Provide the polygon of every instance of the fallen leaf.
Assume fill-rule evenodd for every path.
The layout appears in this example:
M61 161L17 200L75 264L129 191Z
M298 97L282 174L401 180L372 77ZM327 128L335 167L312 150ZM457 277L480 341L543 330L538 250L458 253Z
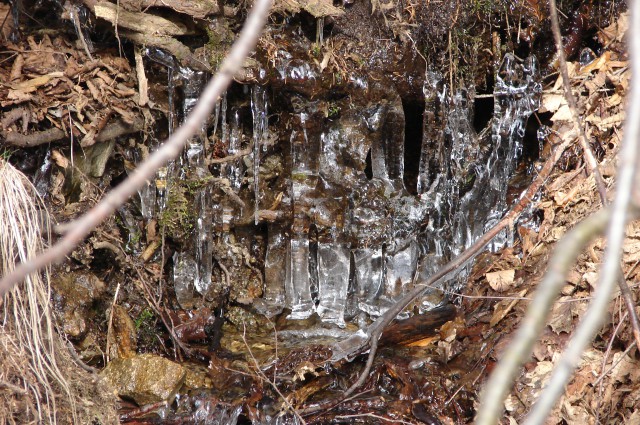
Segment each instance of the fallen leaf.
M542 95L541 106L539 110L540 113L549 112L556 112L562 105L566 105L566 101L563 95L559 94L551 93L546 93Z
M570 110L568 105L565 104L560 107L551 118L551 121L555 122L560 121L571 121L572 119Z
M514 283L515 270L511 269L510 270L506 270L487 273L485 276L489 284L492 289L498 292L502 292L512 287Z
M550 318L547 323L555 334L568 333L573 329L573 317L581 316L587 307L587 303L583 302L575 302L569 301L572 297L561 297L558 302L554 305Z
M490 321L490 326L493 327L503 319L513 308L520 300L518 299L514 299L512 300L504 300L496 304L494 312ZM527 292L526 288L519 293L515 296L521 298L525 296Z

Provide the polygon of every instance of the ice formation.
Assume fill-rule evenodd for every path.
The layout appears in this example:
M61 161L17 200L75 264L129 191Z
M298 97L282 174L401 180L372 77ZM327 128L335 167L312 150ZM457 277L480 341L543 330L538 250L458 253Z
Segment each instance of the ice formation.
M493 117L487 134L477 135L473 123L474 88L452 90L442 76L433 70L426 70L422 143L417 180L417 196L405 188L405 117L402 103L396 92L354 81L354 87L382 92L379 101L344 111L330 119L324 102L291 94L288 139L280 142L285 172L280 217L263 224L259 213L266 208L265 163L274 152L264 150L269 134L269 90L257 84L244 92L252 123L243 127L240 107L226 96L217 104L211 125L224 155L237 155L245 148L250 155L207 168L203 159L208 156L205 132L191 139L179 164L162 171L154 182L140 192L144 218L148 219L166 206L166 186L181 173L206 180L212 174L228 182L228 190L254 203L247 211L226 196L218 206L213 203L212 185L204 185L195 195L197 218L192 252L178 252L174 257L174 284L179 303L185 307L192 304L196 293L205 294L212 283L212 257L216 241L233 247L235 225L260 226L265 234L263 295L254 308L269 317L288 309L290 319L305 319L316 313L323 321L343 328L348 320L379 315L411 288L416 276L427 277L474 242L503 215L508 206L505 200L508 182L521 158L525 124L530 114L537 108L541 89L535 57L519 63L513 55L506 54L495 80ZM169 73L176 93L170 94L170 104L180 89L182 106L169 120L185 118L203 86L205 75L171 65ZM316 78L314 72L284 54L278 56L277 71L290 84ZM421 300L420 309L430 309L437 303L427 296ZM508 243L507 233L493 241L493 249ZM369 160L370 173L365 172Z

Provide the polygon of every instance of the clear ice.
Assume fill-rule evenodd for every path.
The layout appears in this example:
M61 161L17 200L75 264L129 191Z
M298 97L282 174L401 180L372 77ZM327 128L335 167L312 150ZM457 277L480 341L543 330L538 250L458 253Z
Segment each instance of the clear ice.
M508 208L506 197L508 184L522 155L523 143L527 118L538 108L541 89L536 58L531 56L520 65L512 54L506 54L499 69L494 88L494 109L490 134L483 137L478 136L472 126L472 109L473 90L457 91L450 100L441 76L428 71L424 89L426 103L425 116L425 128L418 189L422 200L428 208L428 227L422 242L425 252L420 263L420 274L424 277L431 275L443 264L470 246L487 230L497 223ZM505 233L495 238L490 248L497 249L509 242ZM466 279L466 272L458 273L457 286Z
M299 126L297 130L293 130L290 139L292 164L290 181L292 202L292 222L287 264L286 291L287 306L292 310L288 318L295 319L306 319L316 310L311 294L311 286L309 266L309 236L310 218L314 204L314 193L318 182L320 141L318 135L314 132L308 131L312 124L308 119L309 111L301 110L296 115ZM311 109L316 105L311 104Z
M474 242L507 211L506 192L522 154L526 119L537 109L541 90L535 57L520 63L512 54L505 54L495 80L493 117L487 131L477 135L473 122L475 88L452 90L441 74L427 69L423 90L425 103L416 196L405 188L405 117L402 101L394 89L354 80L354 86L383 94L375 101L329 116L327 102L291 95L289 146L281 140L282 159L288 166L281 189L280 218L264 223L258 213L269 208L268 178L271 150L265 150L269 136L269 105L266 87L255 85L244 91L244 104L223 96L217 105L212 119L213 137L219 154L234 155L249 147L250 156L210 166L214 176L228 182L228 189L253 205L245 211L227 195L216 203L212 185L205 185L195 193L197 217L193 249L175 254L173 276L179 304L188 309L197 294L206 294L212 283L212 258L217 241L230 248L236 244L233 234L239 226L262 226L266 231L263 296L253 304L258 312L272 317L289 308L289 319L305 319L316 313L322 321L344 329L347 321L382 315L393 302L410 290L415 279L425 279ZM156 180L140 191L143 217L147 219L164 210L171 181L186 175L204 180L211 175L204 159L208 156L205 130L190 140L181 160L159 172ZM167 64L171 80L170 106L182 101L181 108L170 109L170 130L190 112L206 79L206 75L176 66L156 52L155 60ZM307 63L299 63L283 51L275 65L282 78L293 84L318 77ZM443 297L426 293L417 306L422 310L435 307ZM246 104L251 113L252 138L244 135L241 114ZM456 290L467 276L465 269L444 286ZM510 241L507 232L494 240L491 249L497 249Z

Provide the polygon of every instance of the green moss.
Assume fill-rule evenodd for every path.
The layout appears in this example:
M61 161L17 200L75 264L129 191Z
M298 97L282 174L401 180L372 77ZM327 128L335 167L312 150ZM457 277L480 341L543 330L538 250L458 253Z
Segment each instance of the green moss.
M215 70L219 68L226 54L226 52L232 41L232 40L229 36L230 32L225 21L218 21L216 25L208 26L206 29L208 40L205 45L205 49L207 53L207 58L211 67Z
M160 226L165 228L168 235L176 239L184 239L194 227L195 218L192 203L187 197L187 188L182 184L173 184L169 186L167 197L167 207L159 216L158 222Z
M155 316L153 312L149 308L145 308L134 321L135 329L139 331L143 325L153 325L155 321Z
M311 53L316 57L320 57L321 53L321 48L320 44L316 43L315 42L312 46Z
M332 103L329 104L328 109L328 118L335 118L340 114L341 108L337 104L332 102Z
M473 0L471 3L472 12L487 15L493 12L496 3L492 0Z

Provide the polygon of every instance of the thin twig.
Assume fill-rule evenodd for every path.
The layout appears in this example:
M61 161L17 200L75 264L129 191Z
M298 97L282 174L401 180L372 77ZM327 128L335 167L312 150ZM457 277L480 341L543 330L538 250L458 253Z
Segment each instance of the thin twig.
M601 375L593 384L594 386L600 384L604 377L611 373L614 368L623 360L636 345L635 341L634 340L629 346L609 368L601 374Z
M552 30L554 37L559 61L559 65L563 84L564 95L570 110L575 129L579 132L579 141L590 173L594 175L595 180L602 203L606 206L607 202L606 193L606 186L599 170L597 162L589 144L587 136L583 126L581 124L579 115L577 111L577 103L571 89L570 81L567 66L557 12L556 1L550 0L549 4Z
M527 425L543 423L563 391L566 384L577 365L583 352L603 323L613 289L620 272L621 247L625 236L625 227L629 218L629 207L633 196L638 198L636 178L639 161L638 139L640 135L640 82L637 77L640 66L640 40L636 32L640 27L640 4L636 1L630 4L630 21L628 38L630 61L632 72L623 143L620 151L616 193L607 232L607 245L594 298L569 343L561 359L557 365L541 396L526 421Z
M471 259L497 235L505 228L513 224L522 211L526 208L547 179L555 165L569 145L574 142L574 133L572 132L567 135L564 142L557 146L553 153L545 163L539 174L523 195L518 203L506 214L504 218L482 236L470 247L444 266L424 283L416 284L410 292L399 300L373 323L369 327L367 331L367 337L363 339L361 335L357 335L337 344L334 351L345 353L341 358L351 358L363 351L369 346L370 350L366 364L357 381L344 393L343 398L347 397L351 394L365 382L371 369L378 346L379 339L386 326L393 321L398 314L425 291L427 286L432 286L438 281L450 273L460 269L465 263Z
M577 108L577 103L571 89L570 81L559 24L557 12L556 0L550 0L549 6L552 29L555 41L563 83L564 95L571 113L572 120L575 128L579 131L580 138L579 139L583 152L584 157L590 172L594 177L603 207L608 203L606 196L606 186L599 170L597 162L589 144L587 136L584 127L581 123ZM618 284L628 312L629 312L634 337L639 345L640 343L640 322L635 310L635 302L627 284L623 279L618 279Z
M245 59L254 47L266 21L272 0L257 0L236 42L221 66L219 71L206 87L198 103L180 128L156 151L150 156L121 184L108 193L104 199L81 218L71 230L57 243L33 259L16 267L14 271L0 279L0 296L4 295L16 284L30 274L50 264L61 261L97 226L122 205L155 175L158 169L169 161L179 155L188 139L201 129L202 125L209 116L217 100L230 83L233 77L243 64Z
M503 410L503 402L515 378L522 363L528 358L536 338L546 324L546 319L556 297L565 282L565 276L584 247L589 242L603 230L610 215L610 210L606 209L590 216L563 237L556 245L544 278L540 284L514 339L505 352L485 385L480 398L480 407L475 423L479 425L497 424Z
M415 425L415 422L409 422L398 419L389 418L371 413L360 413L362 414L343 415L335 416L335 419L339 420L344 419L344 420L360 418L371 418L398 424Z
M290 402L282 393L277 386L275 382L275 377L273 382L269 380L265 373L261 369L259 364L257 360L253 354L249 344L246 339L246 326L243 320L243 331L242 338L245 345L251 358L259 377L270 385L278 395L283 401L287 407L296 417L302 425L306 425L306 422L299 413Z
M616 326L613 333L609 339L605 353L603 356L601 370L602 371L597 381L593 383L592 387L598 386L598 392L596 410L595 408L596 416L596 423L600 423L599 418L601 410L602 395L603 387L603 379L606 375L605 371L607 362L610 354L613 347L613 344L622 326L628 315L626 311L624 315Z

